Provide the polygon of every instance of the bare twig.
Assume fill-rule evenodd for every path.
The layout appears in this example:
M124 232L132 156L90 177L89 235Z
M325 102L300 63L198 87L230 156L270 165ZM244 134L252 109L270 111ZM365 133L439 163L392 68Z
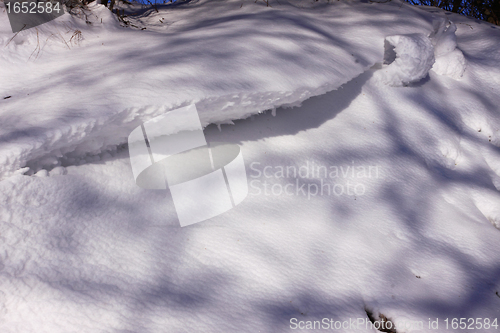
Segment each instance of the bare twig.
M470 24L464 23L457 23L460 24L464 24L470 27L471 30L473 30L473 28Z
M149 0L146 1L155 9L158 14L159 12L156 6Z
M46 41L43 46L42 49L44 48L48 41L53 35L54 37L54 34L52 34L48 37L47 37Z
M59 34L64 42L68 48L69 49L71 49L67 42L65 40L60 32L59 33Z
M25 24L22 29L15 34L9 41L5 46L5 47L19 34L26 26L26 24Z
M35 57L35 59L37 58L40 52L41 48L40 49L39 36L39 32L37 28L35 28L37 33L37 45L34 51L33 51L28 59L28 60L31 59L32 55L37 51L38 48L38 51Z
M82 32L79 30L75 30L69 41L71 45L72 44L79 45L80 43L83 39Z

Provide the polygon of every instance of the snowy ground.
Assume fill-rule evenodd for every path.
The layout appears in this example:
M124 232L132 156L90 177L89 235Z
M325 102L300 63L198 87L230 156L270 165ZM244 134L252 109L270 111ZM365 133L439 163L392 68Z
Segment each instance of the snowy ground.
M500 28L434 9L424 10L394 1L383 4L354 2L308 3L304 1L287 4L220 1L205 6L194 1L135 19L136 28L122 28L102 7L93 6L92 26L66 15L38 28L41 52L35 51L38 31L31 29L13 38L5 14L0 12L0 93L11 98L0 100L0 326L0 332L293 332L293 318L302 325L325 318L337 321L368 320L367 310L377 317L382 314L397 324L397 332L465 332L451 327L452 318L483 318L481 332L497 332L496 327L484 327L484 318L500 318ZM235 143L241 145L251 191L247 199L233 210L205 222L181 228L169 192L141 189L134 184L125 137L140 123L166 111L196 102L208 141ZM343 332L379 332L363 325L336 330ZM310 174L281 174L280 170L294 167ZM319 192L323 184L336 185L336 193ZM313 166L327 168L330 172L310 175ZM428 329L429 318L440 321L437 329ZM84 40L69 40L79 30Z

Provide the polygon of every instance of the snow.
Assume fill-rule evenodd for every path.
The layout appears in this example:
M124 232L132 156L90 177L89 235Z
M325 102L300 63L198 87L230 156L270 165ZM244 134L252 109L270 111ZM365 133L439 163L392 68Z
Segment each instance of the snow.
M427 76L434 63L434 49L430 39L426 36L422 34L412 34L410 35L399 35L386 37L385 41L394 47L394 52L397 54L395 60L378 73L383 83L393 86L399 86L406 85L413 82L417 82Z
M0 92L13 97L2 101L1 122L6 125L0 134L3 139L0 155L0 177L5 177L28 165L33 172L60 164L75 164L87 154L98 155L126 142L127 135L142 122L176 108L196 103L203 126L213 123L224 123L281 106L296 105L309 98L336 89L373 66L383 54L383 38L388 34L415 32L426 33L432 30L432 17L422 18L422 13L410 9L407 20L394 22L400 11L398 6L377 7L367 4L337 3L333 5L321 4L313 10L284 4L271 10L262 3L241 6L240 1L218 2L214 9L207 10L205 4L192 2L148 16L148 21L154 25L151 32L121 27L104 6L93 4L87 18L93 24L65 15L35 29L19 33L13 40L5 12L1 13L2 57L0 61L3 71ZM162 17L167 23L155 28ZM21 108L24 121L18 121ZM387 27L373 30L373 26ZM79 31L82 40L76 39Z
M436 59L433 69L438 74L449 76L455 79L459 79L464 74L466 67L466 61L464 56L460 49L457 48L457 42L455 33L457 29L456 25L452 22L448 22L448 26L445 25L446 21L442 21L440 26L434 38L435 42L434 50Z
M0 172L0 332L289 332L292 318L298 321L368 319L365 309L395 321L399 332L415 332L419 321L427 332L464 331L445 327L445 318L499 318L500 286L500 131L500 30L494 26L431 8L423 10L393 1L382 4L356 2L306 3L261 3L220 1L205 5L193 2L144 15L133 24L148 24L146 30L123 28L100 6L94 5L92 26L66 15L38 28L43 42L57 27L79 28L84 40L68 49L61 39L49 39L36 59L28 59L36 44L36 30L29 30L8 42L13 35L1 18L0 92L13 97L0 102ZM235 208L209 220L181 228L170 193L165 190L147 190L135 185L126 142L131 130L166 111L196 103L207 141L240 145L246 166L250 195ZM307 170L326 166L331 174L280 174L279 169ZM460 51L467 66L452 61L444 71L437 64ZM386 64L386 41L394 46L394 62ZM364 326L339 330L343 332L378 332ZM350 192L328 194L325 183ZM427 330L428 320L439 318L439 329ZM73 31L59 28L67 42ZM476 332L492 332L497 330L482 328ZM158 23L163 16L168 25Z

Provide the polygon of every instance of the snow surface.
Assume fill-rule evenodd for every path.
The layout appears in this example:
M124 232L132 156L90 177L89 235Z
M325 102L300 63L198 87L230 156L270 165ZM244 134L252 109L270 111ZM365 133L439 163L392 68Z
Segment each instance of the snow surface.
M2 101L1 128L0 179L28 166L33 172L59 164L63 156L73 165L85 154L97 155L124 143L130 131L144 121L178 107L196 103L203 126L213 123L223 123L285 105L298 105L308 98L336 89L373 66L383 55L384 38L388 35L414 33L428 34L433 32L433 17L413 8L407 9L406 20L400 20L400 5L381 6L369 4L349 3L321 4L313 8L303 8L287 4L266 7L263 3L242 5L241 1L218 2L211 9L195 1L148 15L153 31L122 28L105 7L93 4L87 18L93 24L65 15L38 28L22 32L13 39L5 11L0 12L0 40L2 77L0 91L11 99ZM157 26L160 20L165 20L163 25Z
M42 50L30 57L37 44L37 31L32 29L12 38L4 13L0 12L0 91L10 99L0 100L0 277L0 332L289 332L292 317L304 321L367 318L366 309L400 323L440 318L439 332L461 331L443 327L445 318L500 318L500 67L500 30L492 25L430 8L424 10L394 1L382 4L357 2L307 3L276 3L219 1L208 4L193 2L144 14L133 22L139 29L123 28L100 5L92 5L92 26L66 15L37 29ZM206 140L240 144L246 164L251 193L237 208L207 221L180 229L169 191L143 190L134 184L125 138L140 123L179 106L196 103L205 131ZM336 177L280 177L280 167L303 167L313 165L341 169ZM361 195L312 195L324 180L346 188L350 182L366 190ZM464 55L447 70L435 64L452 53ZM394 63L383 64L388 60L385 39L395 47ZM379 172L369 177L352 171L372 166ZM292 184L293 196L270 191ZM75 29L84 37L77 46L69 43ZM341 332L378 332L364 327ZM416 331L399 326L398 332ZM392 67L393 77L383 73ZM497 331L483 328L476 332Z
M400 86L419 81L428 75L429 71L433 66L434 62L434 48L429 37L423 34L412 34L408 35L399 35L386 37L385 41L394 47L394 51L396 55L395 60L382 70L377 73L381 78L384 83L393 86Z
M455 33L457 29L456 25L450 21L446 26L445 21L442 21L434 39L435 43L434 49L436 60L433 69L436 73L449 76L455 79L459 79L464 74L466 67L466 61L464 56L460 49L457 46L457 42Z

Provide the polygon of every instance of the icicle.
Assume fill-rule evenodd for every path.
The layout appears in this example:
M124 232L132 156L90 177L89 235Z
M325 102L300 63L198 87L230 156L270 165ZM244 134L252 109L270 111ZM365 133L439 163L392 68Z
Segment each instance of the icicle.
M272 112L272 116L275 117L276 117L276 108L273 108L271 112Z

